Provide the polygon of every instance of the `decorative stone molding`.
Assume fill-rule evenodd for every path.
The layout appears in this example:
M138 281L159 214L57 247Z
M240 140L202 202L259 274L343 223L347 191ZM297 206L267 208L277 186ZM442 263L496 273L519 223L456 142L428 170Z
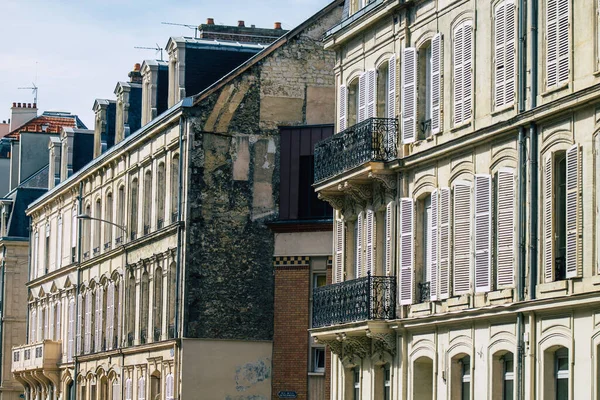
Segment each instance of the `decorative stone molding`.
M377 181L381 183L389 190L395 190L397 186L396 174L378 174L373 172L369 172L368 177Z
M396 353L396 333L376 333L370 332L366 335L371 338L373 342L373 353L379 356L380 360L383 360L385 352L391 356L391 357L395 357Z
M333 353L337 356L341 358L342 356L342 352L343 346L341 341L336 339L325 340L323 339L318 339L317 342L321 344L325 344L330 350Z
M343 341L343 349L344 357L348 357L352 361L356 355L357 356L362 359L371 353L371 339L365 336L347 336Z
M321 192L318 193L318 198L328 203L336 210L343 210L344 208L345 199L343 195L337 195L333 196L329 195L326 195Z

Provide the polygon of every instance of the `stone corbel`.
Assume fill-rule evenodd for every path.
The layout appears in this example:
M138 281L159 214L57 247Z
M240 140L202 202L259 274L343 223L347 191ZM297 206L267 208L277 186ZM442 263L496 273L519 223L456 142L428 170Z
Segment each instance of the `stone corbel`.
M384 360L384 354L386 353L393 357L396 355L396 334L392 332L393 333L378 333L370 332L366 335L371 338L373 342L373 352L378 355L380 360Z
M340 210L340 211L344 209L344 196L342 195L328 195L324 194L321 192L318 193L318 198L328 203L336 210Z
M369 355L371 351L371 339L365 336L347 336L343 341L343 352L345 357L352 359L356 356L362 359Z
M380 182L384 185L386 189L391 190L395 190L397 186L396 174L378 174L370 171L368 177L375 180Z
M355 202L364 206L366 203L371 202L373 195L372 185L358 184L352 184L347 181L338 185L338 190L348 194L353 198Z
M326 345L330 350L334 354L339 357L342 357L342 352L343 346L341 341L336 338L332 339L316 339L317 343Z

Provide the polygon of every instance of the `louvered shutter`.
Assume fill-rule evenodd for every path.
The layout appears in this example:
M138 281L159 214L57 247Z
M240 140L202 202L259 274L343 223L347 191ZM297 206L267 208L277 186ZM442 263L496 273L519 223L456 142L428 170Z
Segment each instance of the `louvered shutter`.
M490 175L476 175L475 178L475 244L475 280L476 292L485 292L490 291L492 287L491 258L491 229L492 183Z
M546 51L546 62L547 86L551 87L568 81L569 73L569 0L548 0L546 12L546 27L547 33L546 42L547 46Z
M463 36L464 29L462 24L459 24L454 31L453 49L454 65L453 87L454 91L454 104L453 117L454 125L460 125L464 119L463 114L463 80L464 76L463 71Z
M553 204L554 195L553 178L553 158L552 154L548 154L544 160L544 174L543 178L544 184L544 198L543 202L544 206L543 213L544 217L543 224L543 260L544 276L545 282L551 282L555 280L554 261L554 227Z
M595 184L596 192L595 216L596 228L596 248L600 250L600 185L600 181L597 179ZM596 136L595 141L595 174L600 168L600 136ZM600 274L600 257L596 256L596 263L597 273ZM600 0L599 1L599 7L598 12L600 18Z
M339 89L339 117L338 132L344 131L346 129L347 121L347 88L345 85L341 85Z
M402 73L402 142L406 144L416 141L417 125L416 117L417 87L417 55L416 48L409 47L403 50Z
M579 146L576 144L567 150L566 155L566 227L567 231L566 244L566 278L580 277L582 272L581 267L580 232L580 193L579 184L580 177Z
M339 218L335 220L334 243L334 252L335 256L334 263L334 283L341 283L344 279L344 253L345 239L345 224L343 220Z
M570 25L569 16L569 4L570 0L557 0L558 16L557 32L558 40L558 61L557 70L559 83L564 83L568 81L570 69L569 63L570 59L569 30Z
M84 312L84 308L83 295L79 294L78 296L77 313L77 320L75 324L76 332L76 351L78 355L82 353L83 346L84 330L85 329L83 316Z
M367 73L362 73L359 78L358 91L358 107L357 122L362 122L366 117L366 100L367 84L366 80L367 80Z
M393 275L394 246L394 233L395 211L395 202L391 202L386 205L385 224L385 273L387 277Z
M355 258L355 278L359 278L363 276L363 240L364 220L364 216L363 212L360 212L355 223L355 251L356 249Z
M112 387L112 391L113 397L112 395L112 400L120 400L121 394L121 390L120 385L116 379L113 383Z
M131 378L130 378L126 380L125 385L125 400L132 400L132 382Z
M166 400L174 400L174 379L172 374L168 374L166 378Z
M514 101L516 93L515 85L516 67L516 35L515 12L515 7L514 0L506 0L506 6L505 13L506 17L505 30L505 92L504 104L512 104Z
M376 218L374 210L367 210L366 213L366 256L365 254L366 262L366 269L367 273L373 274L375 266L375 260L376 222Z
M37 325L38 329L37 336L38 334L37 341L41 341L43 340L44 326L44 315L43 308L41 308L38 313L38 321Z
M46 339L53 340L54 340L54 330L55 326L54 322L55 318L55 309L54 304L50 303L47 309L48 310L47 315L48 322L47 326Z
M377 74L375 69L371 69L367 71L367 113L366 118L372 118L376 117L376 91L377 77L376 79Z
M43 322L43 328L41 340L44 340L49 338L49 320L50 308L49 306L42 309L46 312L42 313L44 319Z
M62 340L61 333L62 309L61 311L62 300L58 300L56 304L56 312L55 317L56 321L55 326L55 331L54 340Z
M118 300L117 305L118 303L117 318L117 330L116 334L117 342L117 347L121 347L122 328L123 310L123 306L124 286L121 280L115 292L118 296Z
M402 198L400 202L400 222L399 222L400 236L400 305L410 305L413 301L413 291L414 247L414 201L410 198Z
M95 347L95 351L98 352L102 350L102 342L103 334L102 330L103 324L103 286L98 286L96 290L96 302L95 319L94 317L95 322L94 327L95 327L94 336Z
M114 341L114 313L115 309L114 306L115 294L115 290L114 283L110 282L108 286L107 293L107 298L106 325L107 329L106 334L107 349L112 349Z
M430 250L429 248L430 260L430 270L429 274L430 278L430 300L433 301L437 300L438 294L438 227L439 221L438 190L434 190L431 195L431 228L429 234L429 242Z
M138 381L138 400L145 400L145 379L144 377L140 377Z
M67 353L69 361L73 360L74 352L75 318L75 300L70 298L68 309L68 330L67 334L68 338L68 342Z
M497 248L496 253L497 275L497 284L499 287L514 286L515 244L515 203L514 170L506 168L505 169L500 169L497 174L497 199L496 210L497 214L496 219L496 236Z
M37 310L33 309L30 314L30 320L31 318L30 327L30 337L29 339L30 343L35 343L37 340L36 322L37 320Z
M431 44L431 94L430 99L431 103L430 107L431 113L431 124L432 134L439 134L442 130L441 108L443 91L442 88L442 81L441 77L443 69L443 56L442 35L438 33L433 38Z
M473 38L472 21L465 21L464 26L463 35L463 91L462 89L463 97L463 121L467 121L471 118L472 110L472 98L473 88L472 84L473 80L472 68L473 56Z
M471 187L470 183L461 181L454 184L454 234L453 241L454 247L453 272L454 293L457 294L467 293L470 289L471 257L471 220L472 216L471 209Z
M497 6L494 13L495 31L494 45L495 49L494 59L495 67L495 94L494 101L496 107L501 107L513 102L515 93L515 56L516 52L515 37L515 9L514 0L503 0Z
M450 279L450 222L451 192L449 188L440 188L439 225L439 239L440 243L439 248L439 294L441 299L445 299L449 297L450 293L451 280Z
M92 311L93 313L92 305L92 301L91 290L86 295L85 318L85 329L84 352L88 354L91 350L92 345L91 341L92 331L91 333L92 326L91 328L92 322Z
M388 65L388 88L387 111L387 118L396 118L396 97L397 75L397 71L396 56L395 54L390 57Z

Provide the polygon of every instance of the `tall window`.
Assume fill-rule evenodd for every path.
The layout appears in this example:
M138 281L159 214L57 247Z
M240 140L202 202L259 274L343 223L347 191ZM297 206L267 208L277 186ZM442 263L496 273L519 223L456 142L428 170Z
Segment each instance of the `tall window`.
M152 205L153 204L152 197L152 172L149 170L144 173L144 197L143 202L144 206L143 213L143 223L144 235L149 234L150 232L151 221Z
M311 372L319 373L323 373L325 370L325 348L321 347L313 347L312 350L312 370Z
M156 399L160 399L160 395L161 381L160 374L156 373L150 376L150 400Z
M162 269L159 267L155 270L153 279L154 281L153 311L153 323L154 327L153 332L153 340L158 342L161 338L162 329L163 303L163 276Z
M131 346L134 342L135 323L136 309L136 284L134 275L131 273L128 280L127 285L127 303L128 307L127 314L127 345Z
M77 212L77 206L74 206L72 210L71 219L71 262L75 262L77 257L77 252L76 250L77 246L77 232L78 228L77 223L78 225Z
M107 194L106 200L105 217L106 220L112 222L113 220L113 197L112 192ZM112 233L113 229L112 225L108 224L105 226L104 237L104 250L109 250L112 245Z
M175 329L175 318L176 296L176 289L177 285L176 276L176 265L173 261L169 264L168 277L168 292L169 296L168 305L168 338L174 338L176 334Z
M90 257L91 243L91 221L85 219L82 221L83 229L83 243L84 259L88 259ZM86 206L85 213L86 215L91 216L91 207L89 204Z
M48 273L50 265L50 236L51 230L50 223L48 222L46 223L45 232L45 238L44 253L45 257L44 268L45 268L44 273Z
M161 229L164 225L165 211L165 195L166 185L165 168L165 164L161 162L158 166L157 175L157 224L157 229Z
M388 99L389 91L389 64L390 63L386 62L381 65L377 71L377 79L376 112L377 118L392 118L394 117L388 117L387 112Z
M179 166L179 154L175 154L171 161L171 206L171 223L176 222L179 202L179 179L180 181L179 173L180 175Z
M102 222L100 221L102 218L102 210L101 201L98 197L95 204L95 208L94 217L99 220L94 221L94 246L93 251L95 255L99 254L101 245L101 226Z
M124 217L125 213L125 190L124 186L120 186L118 190L117 199L117 218L116 223L123 228L126 222ZM119 236L117 237L116 244L124 242L125 238L122 237L123 232L119 228L118 232Z
M67 351L67 357L68 361L73 360L74 352L75 323L75 301L74 297L70 297L68 305L68 327L67 338L68 342Z
M137 236L138 222L138 205L139 199L138 190L139 190L138 186L138 182L137 178L134 178L131 183L130 198L130 221L129 225L130 235L131 240L135 240Z
M513 103L515 96L515 82L516 38L515 9L514 0L500 0L496 5L494 11L494 104L495 108L500 108Z
M418 98L417 107L417 118L420 137L422 140L432 135L431 126L431 92L432 52L431 41L428 41L419 48L418 55L418 76L417 80L418 88L417 94Z
M364 217L364 213L360 212L354 224L354 233L355 245L354 249L355 253L355 279L359 278L363 276L363 247Z
M502 390L503 394L503 400L513 400L514 396L514 360L512 355L513 354L509 353L503 357L503 386Z
M470 400L471 396L470 397L471 375L471 365L469 356L466 356L461 359L460 363L462 366L461 389L461 400Z
M433 399L433 390L434 374L433 361L431 358L424 356L415 360L413 364L413 380L412 378L413 396L414 399Z
M128 378L125 382L125 387L124 394L125 400L131 400L133 399L132 394L132 382L131 378Z
M434 272L433 269L433 257L434 255L432 250L433 236L432 227L433 229L432 200L431 195L427 195L420 203L421 207L421 222L422 246L420 246L421 252L421 269L422 279L419 285L420 291L420 301L423 302L431 300L430 299L432 289L431 285Z
M147 342L148 331L149 303L149 279L148 272L144 271L142 275L141 282L140 299L141 297L140 322L140 340L142 344Z
M569 400L569 359L568 350L565 348L559 348L555 353L555 386L556 400Z
M547 0L546 7L546 87L549 89L568 82L570 70L570 46L569 39L570 19L569 0Z
M146 398L146 390L145 379L143 376L139 378L138 383L138 400L145 400Z
M357 78L348 85L347 90L347 126L350 127L356 124L358 115L359 99L359 79Z
M57 242L56 249L56 256L55 269L57 269L61 268L62 262L63 232L63 228L62 215L59 215L57 223L57 233L56 238Z
M383 388L384 400L391 400L391 371L390 364L385 364L383 367L384 371L383 378Z
M33 244L32 248L33 248L32 252L33 264L32 279L36 279L34 278L41 276L40 271L39 273L38 267L39 261L38 263L39 256L38 252L39 248L39 232L36 230L33 236Z
M360 395L360 367L356 366L352 371L353 371L353 399L356 400L360 400L361 396Z
M470 121L472 113L472 84L473 44L473 29L471 20L464 20L455 26L453 30L453 118L454 127Z

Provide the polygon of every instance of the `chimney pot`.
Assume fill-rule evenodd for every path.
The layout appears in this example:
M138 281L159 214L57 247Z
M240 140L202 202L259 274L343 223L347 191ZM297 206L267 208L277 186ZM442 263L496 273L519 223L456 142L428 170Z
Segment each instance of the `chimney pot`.
M209 25L214 25L214 19L212 18L207 18L206 24Z
M27 103L27 108L31 108L31 103Z
M238 27L245 27L245 22L243 20L239 20L238 23Z
M33 103L33 108L37 108L37 103Z
M274 25L274 29L282 29L282 25L281 22L275 22Z
M21 103L19 103L21 102L17 103L17 108L21 108Z
M141 65L140 63L136 63L134 66L134 71L140 71L141 69Z
M13 108L16 107L16 102L13 102L12 105Z

